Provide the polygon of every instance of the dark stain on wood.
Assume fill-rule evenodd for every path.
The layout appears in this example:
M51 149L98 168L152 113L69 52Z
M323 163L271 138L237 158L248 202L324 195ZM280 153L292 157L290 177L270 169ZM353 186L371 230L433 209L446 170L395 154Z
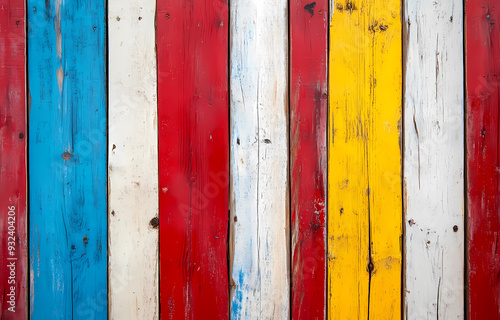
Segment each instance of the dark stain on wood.
M70 160L71 156L72 158L73 156L74 155L68 152L66 152L62 154L62 158L65 160Z
M153 217L155 218L151 219L150 224L150 226L154 229L158 229L159 225L159 218L157 217Z
M304 7L304 8L311 16L311 18L314 14L314 7L316 6L316 2L311 2L313 3L306 4Z
M345 6L345 10L351 11L349 12L351 13L355 10L357 10L356 4L349 0L347 0Z

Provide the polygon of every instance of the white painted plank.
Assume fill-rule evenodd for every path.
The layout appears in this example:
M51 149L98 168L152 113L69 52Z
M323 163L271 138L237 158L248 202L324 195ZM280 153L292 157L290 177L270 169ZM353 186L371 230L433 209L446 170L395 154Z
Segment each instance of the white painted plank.
M143 1L135 0L125 1L109 0L108 6L109 54L109 163L108 167L109 209L108 243L109 249L109 318L122 320L129 319L159 319L158 292L158 229L153 227L156 222L151 220L158 217L158 168L157 133L157 96L155 37L156 2L152 0Z
M231 80L231 208L231 315L231 319L289 319L289 251L288 164L288 100L287 81L288 57L287 0L233 0L230 4L231 16Z
M464 315L464 122L463 33L463 1L449 0L405 0L404 42L406 48L404 162L404 183L406 216L405 227L406 231L405 242L406 257L405 262L405 319L462 319Z

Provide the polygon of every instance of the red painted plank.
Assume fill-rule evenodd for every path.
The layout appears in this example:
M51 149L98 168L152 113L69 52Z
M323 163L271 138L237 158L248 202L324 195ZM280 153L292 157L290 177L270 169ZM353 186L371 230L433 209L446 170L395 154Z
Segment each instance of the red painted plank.
M26 151L25 62L25 2L21 0L0 0L0 233L0 319L27 319L27 273L26 206Z
M228 3L224 0L157 0L158 98L159 136L160 238L160 289L161 315L163 319L228 319L228 280L227 255L229 148L228 61Z
M327 156L326 151L327 96L328 22L328 1L324 0L310 1L299 0L290 2L291 78L290 98L291 152L291 196L292 260L292 319L326 319L326 266L325 258L326 236L326 213L325 204Z
M469 320L500 319L500 189L500 125L499 121L500 97L500 2L496 0L467 0L466 6L467 80L467 148L468 180L468 209L469 219L468 224L469 284Z

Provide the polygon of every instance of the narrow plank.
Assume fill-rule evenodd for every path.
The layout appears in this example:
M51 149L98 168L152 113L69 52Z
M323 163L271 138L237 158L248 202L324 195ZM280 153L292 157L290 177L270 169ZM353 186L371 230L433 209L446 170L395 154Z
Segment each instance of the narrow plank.
M288 64L288 2L284 0L234 0L230 2L231 12L231 61L230 81L231 85L231 190L230 247L231 319L288 319L290 315L289 286L289 208L288 163L288 92L287 88Z
M126 1L110 0L108 4L108 49L109 91L108 196L108 238L109 318L114 319L159 319L158 267L158 194L157 101L156 38L155 34L156 0L141 1L137 0Z
M26 232L26 111L25 91L25 2L17 0L0 0L0 233L0 318L8 320L13 319L27 319L27 243Z
M228 84L228 5L226 0L159 0L157 20L159 131L160 241L160 296L162 308L161 313L163 319L228 319L228 300L227 238L229 197L229 125Z
M327 160L326 147L327 101L328 94L327 77L329 4L327 0L320 0L313 2L306 0L290 2L290 87L290 123L291 225L292 236L291 295L292 319L326 319L326 206Z
M396 0L341 0L331 4L333 10L330 31L330 83L329 139L328 222L328 303L329 317L333 319L397 319L401 318L402 216L401 160L401 130L402 104L401 97L402 83L401 2Z
M404 311L406 319L462 319L464 315L464 132L464 108L463 7L461 1L449 0L406 0L404 24L405 30L403 35L406 52L405 68L404 171L405 234L405 302Z
M31 319L107 319L107 256L106 143L105 2L88 0L72 1L50 0L28 0L28 30L29 130L29 151L30 217L29 221L30 241L30 305Z
M500 268L500 252L497 247L500 240L500 120L500 32L499 28L500 18L500 4L493 0L467 0L466 5L467 19L466 23L467 75L467 154L468 234L468 267L469 271L468 286L468 319L500 319L500 279L498 275Z

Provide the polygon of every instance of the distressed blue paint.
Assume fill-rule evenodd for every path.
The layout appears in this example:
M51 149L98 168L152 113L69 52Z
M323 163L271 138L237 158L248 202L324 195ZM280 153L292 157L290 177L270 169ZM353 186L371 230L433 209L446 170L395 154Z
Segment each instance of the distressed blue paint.
M232 301L231 308L232 315L233 319L239 320L241 317L242 302L243 298L243 294L241 290L235 291L235 295ZM239 270L239 275L237 280L237 284L238 288L243 286L245 282L245 278L243 270Z
M277 318L284 319L289 317L289 273L287 251L288 188L287 175L287 101L286 97L287 61L287 4L285 0L271 1L237 0L231 2L230 95L231 154L230 159L231 183L231 237L234 241L232 247L231 280L231 319Z
M235 6L231 6L231 16L239 28L233 28L232 42L238 41L238 50L231 50L231 72L230 76L231 82L231 148L230 167L232 178L232 202L231 215L238 217L232 228L235 240L234 245L233 267L231 276L236 285L231 288L231 303L230 318L234 320L249 319L260 316L260 303L261 277L259 265L258 202L257 196L258 192L257 182L258 172L258 134L256 130L258 126L258 118L255 109L258 98L257 86L258 82L258 74L256 70L259 65L258 55L255 38L255 21L249 21L247 17L247 8L251 12L257 12L254 5L247 3L248 7L235 11Z
M105 19L105 0L83 0L75 1L53 0L28 0L28 74L30 99L29 138L30 235L31 319L107 319L107 277L106 122Z

